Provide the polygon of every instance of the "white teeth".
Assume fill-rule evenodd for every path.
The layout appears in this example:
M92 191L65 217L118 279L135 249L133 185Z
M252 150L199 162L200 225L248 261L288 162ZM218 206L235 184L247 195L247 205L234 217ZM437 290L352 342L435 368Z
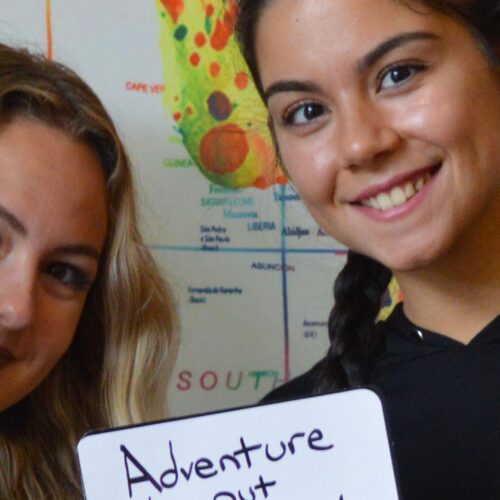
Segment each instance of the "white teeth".
M376 198L373 197L362 201L362 204L365 206L373 208L380 209L380 207L376 199Z
M416 194L415 188L411 182L407 182L405 185L404 190L407 200Z
M389 195L385 193L381 193L377 195L376 199L381 210L387 210L393 208L394 208L394 206Z
M404 204L407 200L405 193L402 188L398 187L396 187L391 190L390 197L392 202L394 206L398 206Z
M376 196L366 199L361 202L364 206L382 210L388 210L401 205L405 203L419 192L424 187L426 183L431 177L430 172L426 172L422 177L418 179L415 183L407 182L403 185L392 188L390 192L380 193Z

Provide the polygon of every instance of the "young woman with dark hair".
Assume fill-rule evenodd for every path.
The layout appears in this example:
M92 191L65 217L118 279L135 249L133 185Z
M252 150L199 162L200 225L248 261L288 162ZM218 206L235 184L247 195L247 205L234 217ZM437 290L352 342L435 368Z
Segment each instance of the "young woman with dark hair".
M312 370L271 393L266 400L278 400L372 383L384 395L404 499L452 498L483 499L500 498L498 459L500 455L500 96L500 1L480 0L239 0L238 36L245 57L270 114L270 123L281 160L311 214L326 232L349 247L347 262L337 279L334 290L335 302L329 321L330 348L325 358ZM376 322L382 296L392 276L396 277L405 299L386 322Z

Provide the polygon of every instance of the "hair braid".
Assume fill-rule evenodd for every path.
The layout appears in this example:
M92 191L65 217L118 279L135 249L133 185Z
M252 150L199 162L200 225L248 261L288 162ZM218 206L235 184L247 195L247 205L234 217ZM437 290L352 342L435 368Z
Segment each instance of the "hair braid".
M324 361L323 371L317 383L316 392L321 393L331 390L351 387L359 385L368 381L372 361L382 339L375 325L375 321L380 309L381 299L387 287L391 277L391 271L381 264L363 255L349 251L346 265L336 279L334 289L335 305L332 310L329 319L329 329L330 347Z

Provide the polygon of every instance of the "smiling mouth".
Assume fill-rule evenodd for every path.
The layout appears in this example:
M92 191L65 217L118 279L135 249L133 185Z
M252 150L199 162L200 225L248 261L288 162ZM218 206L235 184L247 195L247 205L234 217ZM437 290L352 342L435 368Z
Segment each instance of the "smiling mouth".
M363 206L376 209L382 211L387 211L406 203L423 189L425 185L439 169L441 165L438 165L420 174L412 180L406 180L386 191L383 191L373 196L364 199L359 202Z

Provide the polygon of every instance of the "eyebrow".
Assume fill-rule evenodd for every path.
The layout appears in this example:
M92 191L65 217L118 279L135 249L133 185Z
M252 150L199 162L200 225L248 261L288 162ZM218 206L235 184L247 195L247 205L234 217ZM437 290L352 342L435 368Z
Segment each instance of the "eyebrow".
M80 244L68 244L70 245L65 245L57 247L55 251L67 254L78 255L84 255L95 260L99 261L100 257L100 253L98 252L96 248L90 245Z
M266 102L274 95L281 92L317 92L321 89L318 85L312 82L305 81L285 80L279 80L270 85L264 92L264 99Z
M406 32L395 36L381 43L367 54L358 62L357 66L360 72L364 72L372 66L379 60L387 54L395 49L416 41L427 40L439 40L438 36L432 33L423 31L414 31L412 32Z
M96 248L91 245L81 244L70 244L57 247L55 251L67 254L78 255L84 255L96 260L99 261L100 257L100 254ZM14 231L24 236L28 235L28 231L24 224L14 215L0 204L0 219L5 221Z
M393 50L400 47L416 41L427 40L439 40L438 36L432 33L424 31L414 31L399 34L381 43L365 55L356 65L359 72L364 72L376 63L380 59ZM271 97L276 94L282 92L316 92L320 91L320 87L316 83L307 81L287 80L280 80L271 84L264 92L264 99L267 103Z
M27 230L23 223L15 216L4 207L0 205L0 219L4 220L12 229L23 236L27 235Z

